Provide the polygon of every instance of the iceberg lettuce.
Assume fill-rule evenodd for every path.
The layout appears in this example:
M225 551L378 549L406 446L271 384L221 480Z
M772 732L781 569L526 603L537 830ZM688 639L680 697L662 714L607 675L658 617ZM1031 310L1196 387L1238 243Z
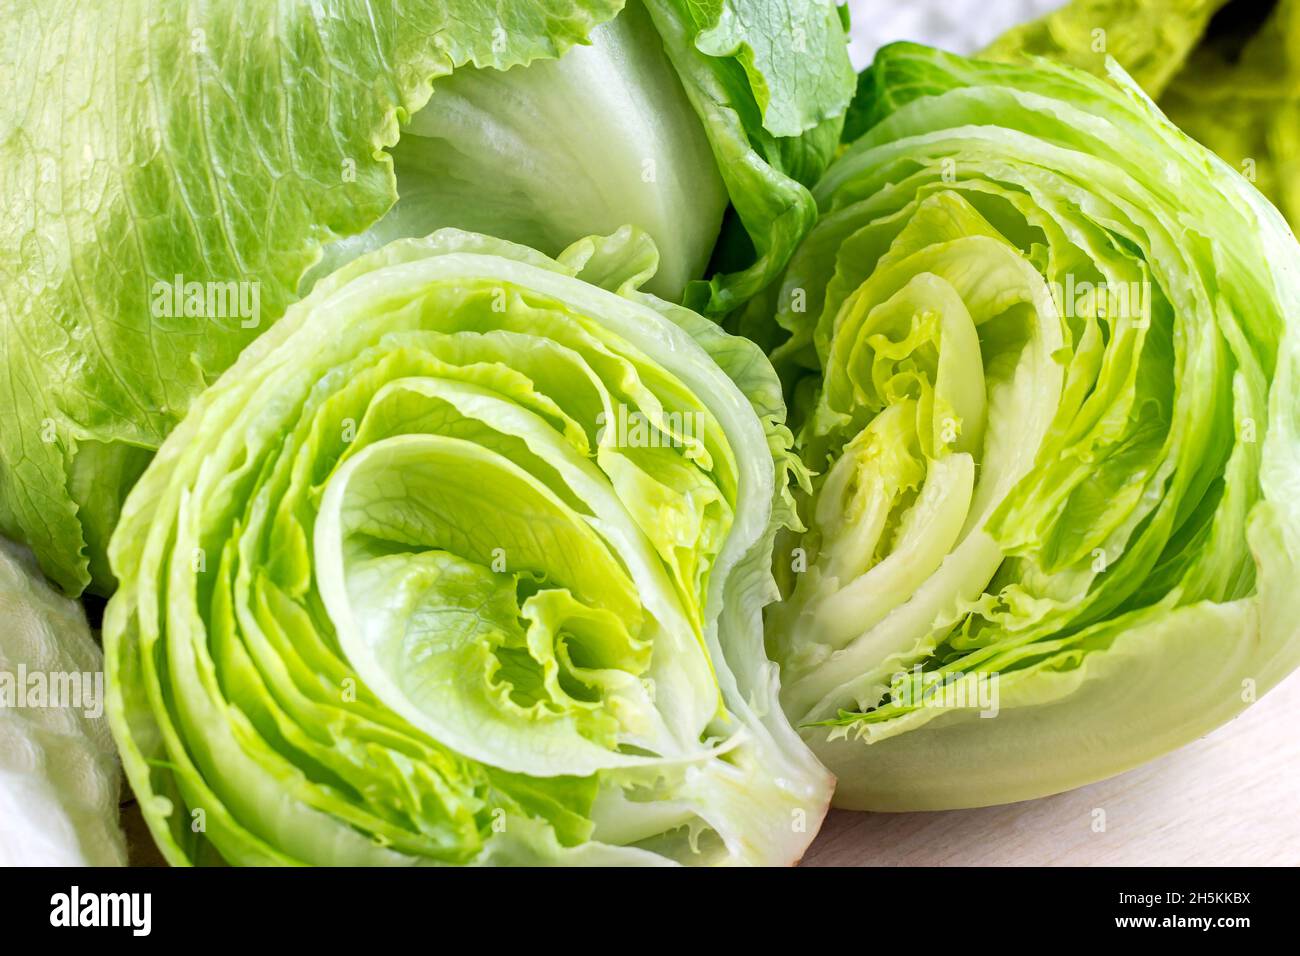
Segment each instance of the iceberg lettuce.
M110 718L128 776L156 841L169 862L320 865L794 863L818 830L832 782L780 713L775 666L764 656L760 609L777 595L770 564L775 531L794 520L786 474L796 468L777 375L759 349L693 312L639 291L657 267L657 250L642 232L625 228L607 238L584 238L554 260L522 245L451 229L382 246L322 280L197 400L128 497L109 554L120 585L105 615Z
M1300 660L1300 247L1279 213L1236 171L1173 126L1113 62L1106 80L1044 61L1027 66L974 61L908 43L882 49L862 83L849 126L861 134L815 188L822 216L793 258L778 294L776 319L786 338L774 356L792 379L798 446L815 477L800 496L806 533L786 533L775 557L786 600L768 612L768 648L782 666L784 707L838 781L837 806L889 810L967 807L1032 798L1115 774L1207 732L1263 694Z

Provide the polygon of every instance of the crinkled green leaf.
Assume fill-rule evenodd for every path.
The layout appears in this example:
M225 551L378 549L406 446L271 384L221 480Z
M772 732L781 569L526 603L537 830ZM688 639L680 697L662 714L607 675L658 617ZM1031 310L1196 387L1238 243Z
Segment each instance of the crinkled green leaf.
M69 593L113 590L103 551L126 490L195 397L322 275L383 242L448 226L478 230L557 254L575 239L631 223L652 234L664 251L651 290L674 299L705 273L729 195L742 227L727 230L738 257L699 304L716 317L739 306L774 276L813 217L807 188L831 157L852 85L840 17L825 0L746 0L702 7L663 0L624 9L622 0L539 0L499 5L412 1L376 6L362 2L151 4L132 2L10 4L0 58L14 83L0 110L0 284L0 390L15 412L0 422L0 532L31 545L47 574Z
M1159 98L1162 107L1184 130L1219 154L1230 165L1242 172L1283 211L1294 229L1300 221L1300 5L1293 0L1278 0L1268 18L1253 33L1227 32L1208 35ZM1223 13L1238 9L1231 5ZM1255 24L1247 20L1246 30Z
M1044 56L1104 75L1106 56L1113 56L1181 129L1218 154L1257 186L1295 224L1300 221L1300 133L1300 62L1297 52L1300 35L1300 5L1293 0L1230 0L1075 0L1042 20L1009 31L985 52L991 58L1011 61L1030 56Z
M980 57L1010 63L1038 55L1104 76L1106 56L1114 57L1153 98L1158 97L1188 60L1214 14L1230 0L1072 0L1046 16L1007 31L983 52Z
M191 402L294 299L299 277L329 239L361 232L396 199L390 159L381 151L398 140L399 124L428 99L431 78L468 63L502 69L563 53L621 6L616 0L569 0L490 7L415 2L378 7L341 1L319 5L231 2L214 5L17 3L6 18L5 60L14 83L0 113L3 208L0 392L13 403L0 438L0 531L30 543L48 575L74 594L91 582L84 526L104 521L84 511L95 503L71 496L79 445L90 440L107 445L98 460L131 458L133 446L155 449ZM170 284L178 274L185 281L258 283L257 315L154 315L155 283Z
M848 55L844 23L836 6L823 0L712 0L702 4L676 0L646 0L646 5L706 131L734 209L714 262L720 274L688 288L684 302L693 309L718 319L734 312L772 283L815 218L815 206L808 190L833 158L855 81Z

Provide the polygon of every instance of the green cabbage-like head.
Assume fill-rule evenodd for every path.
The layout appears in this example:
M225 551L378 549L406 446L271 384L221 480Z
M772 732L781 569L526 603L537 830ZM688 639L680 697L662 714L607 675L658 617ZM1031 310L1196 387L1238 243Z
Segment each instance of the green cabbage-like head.
M171 863L302 864L794 862L815 832L829 798L829 779L784 720L777 703L775 667L763 656L760 609L777 594L769 565L776 528L791 521L789 434L775 372L756 347L690 312L637 291L658 262L652 243L628 228L606 239L581 240L556 260L507 242L450 229L385 246L324 279L195 403L130 495L109 553L120 587L106 615L110 718L130 780L155 838Z
M1262 694L1300 660L1300 250L1278 213L1236 172L1171 126L1117 66L1107 80L1049 64L1006 67L900 43L882 50L863 80L852 128L861 134L816 189L822 217L787 270L777 317L790 336L776 358L794 371L799 447L815 477L801 503L808 532L782 541L775 557L787 600L768 615L769 649L782 664L785 710L840 781L836 804L888 810L978 806L1056 792L1119 772L1209 731Z

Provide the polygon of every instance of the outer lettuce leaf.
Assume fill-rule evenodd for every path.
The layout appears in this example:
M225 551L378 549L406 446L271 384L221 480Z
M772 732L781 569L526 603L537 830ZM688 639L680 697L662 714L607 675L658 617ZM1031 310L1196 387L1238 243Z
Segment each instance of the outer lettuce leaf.
M1160 98L1162 108L1186 131L1244 173L1280 208L1294 228L1300 221L1300 97L1300 5L1293 0L1279 0L1268 18L1256 32L1245 35L1233 32L1207 36ZM1223 13L1232 13L1237 7L1229 6Z
M1224 162L1174 128L1116 65L1106 80L1042 61L1032 67L975 62L909 43L883 48L862 84L865 131L816 188L822 218L792 260L779 295L777 321L789 336L777 355L793 378L799 448L816 477L801 503L807 533L784 536L775 555L786 601L768 612L768 647L782 666L784 707L819 756L838 775L837 806L889 810L975 806L1037 797L1114 774L1206 732L1248 705L1300 662L1295 581L1300 570L1298 369L1300 365L1300 248L1275 208Z
M699 4L676 0L647 0L646 5L664 38L665 46L705 127L736 214L724 232L716 264L722 273L688 289L684 304L713 318L731 314L772 283L817 215L809 189L833 158L854 86L854 72L848 57L845 19L831 2L720 0Z
M1229 0L1074 0L1038 20L1015 27L1001 36L981 54L982 58L1010 62L1022 61L1027 57L1044 57L1104 76L1106 56L1114 57L1151 96L1157 98L1181 69L1201 39L1212 17Z
M0 193L6 213L0 235L0 388L16 409L0 426L0 531L31 545L44 571L67 592L113 589L104 551L123 496L193 399L325 271L395 235L421 234L445 224L482 228L556 252L580 236L633 220L658 238L670 255L655 291L674 296L703 270L725 200L709 151L758 255L740 254L737 277L717 279L712 312L727 310L775 274L812 218L805 187L828 162L852 85L836 11L821 0L749 0L707 5L660 2L621 13L622 0L546 0L497 6L412 0L378 8L349 0L315 4L223 2L158 8L143 3L19 4L10 17L2 56L17 84L0 114ZM159 287L191 282L210 292L246 296L239 309L216 298L188 312L159 298ZM492 124L481 120L484 97L505 96ZM785 42L792 25L807 41L796 55ZM340 241L321 270L307 274L329 243ZM547 63L591 40L572 63ZM518 203L521 180L535 191ZM464 156L442 149L450 137ZM393 203L409 187L412 204Z
M666 252L652 283L654 293L679 300L686 284L704 274L728 200L705 134L663 49L664 43L641 4L634 1L617 18L593 29L588 46L578 46L560 58L506 71L468 68L435 79L429 102L406 123L392 154L400 199L384 218L360 235L331 244L303 283L304 288L354 257L397 238L418 237L446 225L498 236L555 255L584 234L612 232L629 221L647 231Z
M102 656L78 604L59 594L44 581L29 552L0 539L0 822L0 866L118 866L126 864L125 840L117 818L121 773L104 713Z
M129 496L110 553L121 586L106 614L111 720L132 785L163 854L173 863L406 865L528 863L792 863L811 839L829 798L830 781L779 712L775 667L762 656L760 608L777 595L769 568L773 536L793 515L785 480L792 463L777 377L758 349L695 314L638 291L658 262L645 234L630 230L579 242L557 259L494 238L452 230L390 244L325 278L198 400Z
M1126 0L1122 2L1087 2L1076 0L1050 16L1008 32L984 53L990 58L1011 61L1041 55L1104 75L1106 56L1114 56L1177 125L1240 171L1280 208L1293 225L1300 220L1300 139L1295 132L1300 122L1300 5L1293 0L1231 0Z
M20 4L9 19L5 57L17 86L7 98L2 126L4 218L0 390L14 399L0 439L0 531L32 545L46 573L68 592L79 593L93 578L101 591L111 586L99 561L105 542L91 531L113 522L72 494L80 450L88 441L103 443L98 457L132 479L143 466L137 449L155 449L196 395L284 310L324 241L362 231L395 200L391 162L381 150L398 140L399 123L429 99L430 79L467 63L504 69L562 53L619 10L617 0L562 1L501 8L416 2L390 5L259 3L159 7L138 3ZM252 317L161 318L151 315L152 287L177 275L191 282L260 282L260 314Z

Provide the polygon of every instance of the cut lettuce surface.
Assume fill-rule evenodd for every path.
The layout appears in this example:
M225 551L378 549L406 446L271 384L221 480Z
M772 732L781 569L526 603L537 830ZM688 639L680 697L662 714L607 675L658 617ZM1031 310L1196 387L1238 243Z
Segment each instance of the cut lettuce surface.
M621 0L557 0L491 5L462 2L220 2L163 5L115 2L13 4L0 53L14 84L0 111L0 390L15 411L0 423L0 532L31 546L46 574L69 593L113 590L105 549L123 497L192 400L324 273L391 238L457 225L536 245L552 256L581 236L631 223L652 234L664 252L654 290L675 300L705 271L728 199L733 207L726 268L687 298L719 317L776 276L816 213L808 188L832 156L853 84L839 12L826 0L733 0L705 5L659 0L623 7Z
M636 229L578 242L556 259L505 241L451 229L386 245L322 280L197 400L128 497L109 555L121 584L105 615L110 718L128 775L156 841L169 862L293 865L793 863L813 836L829 801L831 781L786 721L777 702L777 669L764 655L760 609L777 596L770 568L775 531L795 521L786 475L795 468L778 379L759 349L694 313L639 291L658 264L654 245Z
M1060 791L1119 772L1205 733L1244 708L1300 662L1300 248L1279 213L1232 168L1172 126L1118 66L1104 79L1044 61L1029 67L972 61L910 43L882 49L861 86L858 117L865 130L816 187L822 218L793 258L779 294L778 323L787 336L775 357L791 378L797 443L814 478L800 498L806 533L786 533L775 560L786 600L767 614L769 653L782 664L782 699L788 715L839 780L836 805L877 810L940 809L1015 801Z

